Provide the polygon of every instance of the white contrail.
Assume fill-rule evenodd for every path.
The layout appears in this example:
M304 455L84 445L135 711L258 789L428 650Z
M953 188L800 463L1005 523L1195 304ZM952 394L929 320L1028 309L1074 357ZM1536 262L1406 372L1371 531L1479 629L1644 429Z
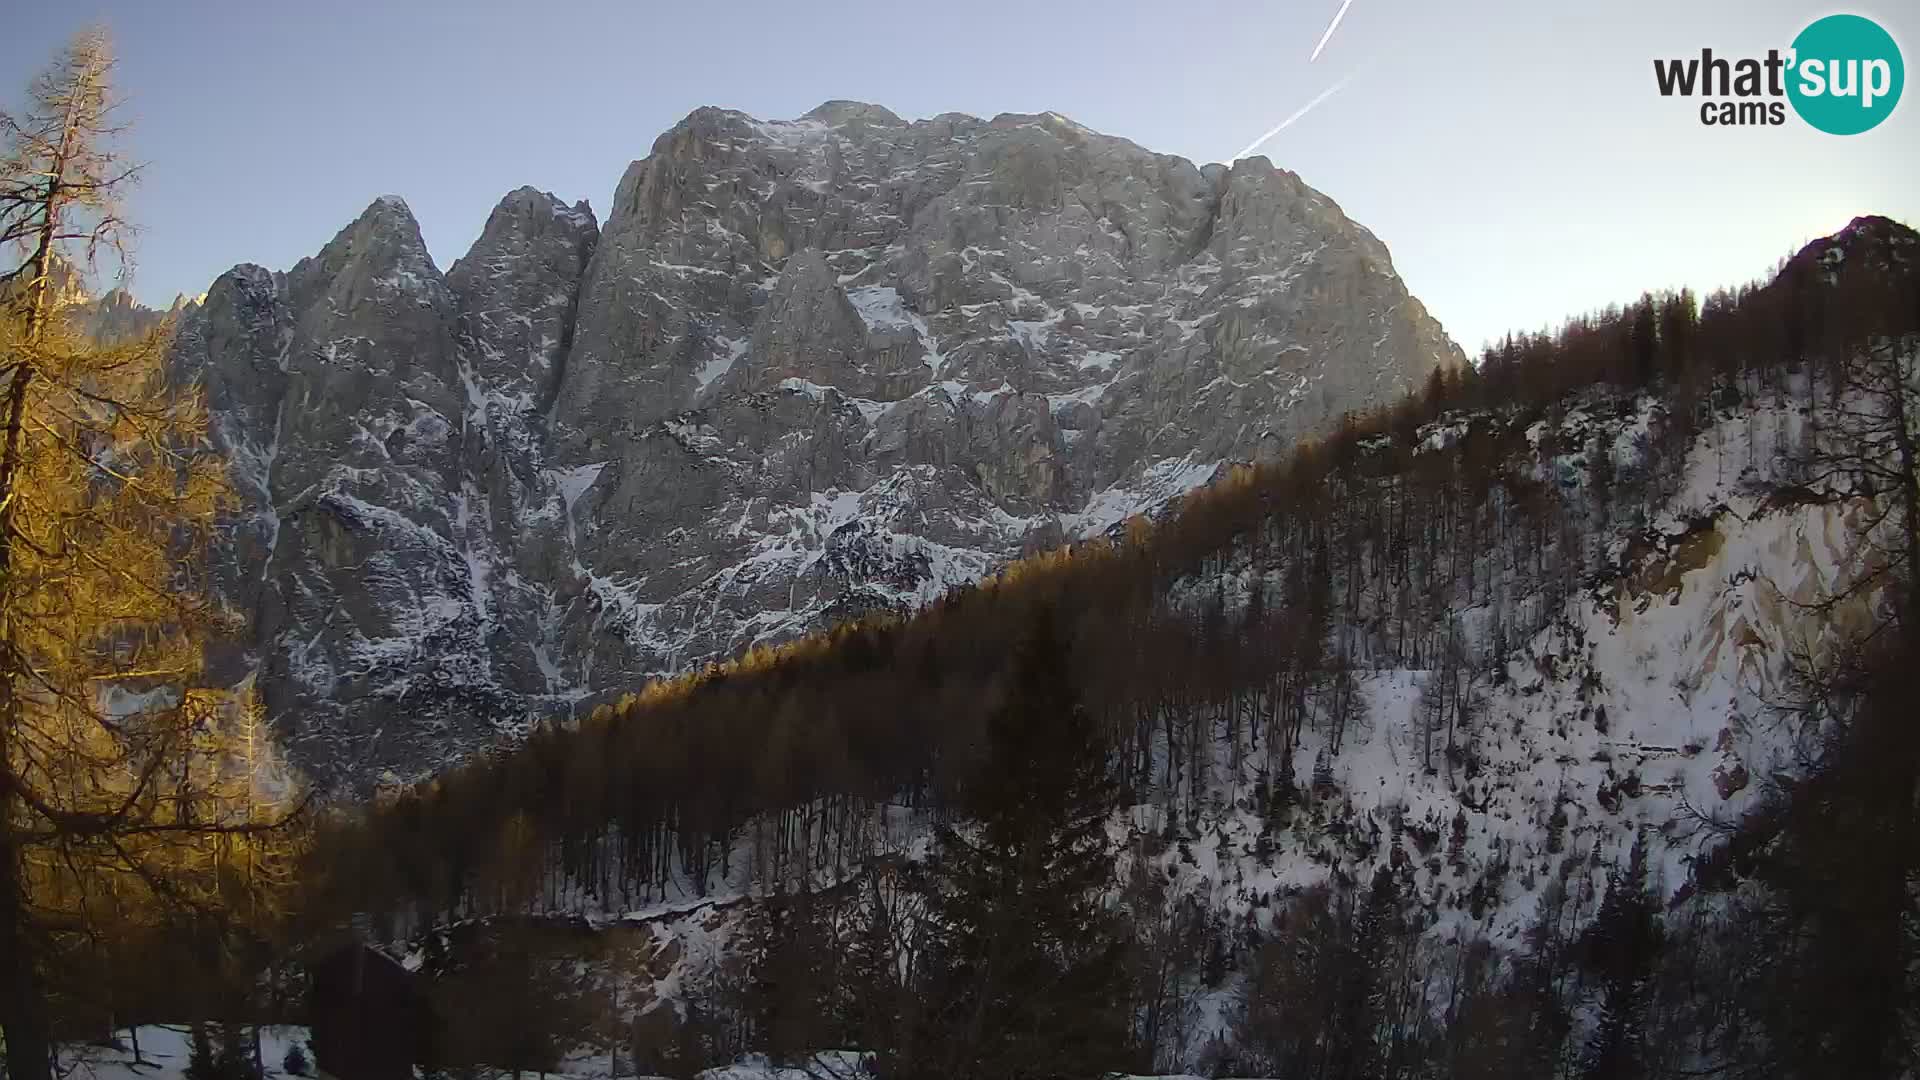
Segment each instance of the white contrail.
M1310 57L1310 63L1317 59L1338 27L1352 4L1354 0L1344 0L1317 44Z
M1351 78L1350 76L1340 80L1256 139L1230 160L1238 160L1247 156L1270 139L1297 121L1343 88Z

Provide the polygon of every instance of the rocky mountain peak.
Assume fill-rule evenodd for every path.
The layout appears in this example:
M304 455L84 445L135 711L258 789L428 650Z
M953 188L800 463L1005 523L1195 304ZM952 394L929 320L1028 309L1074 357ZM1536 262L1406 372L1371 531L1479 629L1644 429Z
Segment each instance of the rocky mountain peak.
M474 372L494 390L545 402L555 390L559 367L568 348L579 284L599 235L598 223L585 200L570 207L551 194L525 186L507 194L492 212L481 235L465 256L456 261L446 277L460 315L460 332Z
M258 613L250 654L299 759L321 776L364 785L385 771L404 778L519 731L538 718L759 642L791 637L861 610L913 608L1033 547L1103 532L1208 480L1218 468L1321 429L1344 411L1390 400L1463 356L1394 275L1385 247L1297 177L1259 159L1204 169L1048 114L905 120L879 106L833 100L794 121L763 121L728 109L698 108L625 171L603 229L588 208L527 187L506 194L468 253L440 275L404 202L385 197L286 276L236 269L184 323L174 362L213 389L217 434L249 477L246 573L234 573L233 600Z
M805 113L802 120L818 121L835 127L854 124L895 127L904 126L904 121L895 113L881 105L849 100L830 100Z
M1862 215L1853 219L1837 233L1811 241L1789 260L1786 269L1789 278L1812 273L1830 281L1850 267L1877 273L1900 269L1920 256L1920 233L1894 220L1878 215Z
M318 293L324 293L335 308L346 310L363 303L420 303L440 307L449 305L444 278L430 257L415 219L404 200L388 194L375 199L356 220L343 229L317 255L301 261L288 273L289 287L309 301Z

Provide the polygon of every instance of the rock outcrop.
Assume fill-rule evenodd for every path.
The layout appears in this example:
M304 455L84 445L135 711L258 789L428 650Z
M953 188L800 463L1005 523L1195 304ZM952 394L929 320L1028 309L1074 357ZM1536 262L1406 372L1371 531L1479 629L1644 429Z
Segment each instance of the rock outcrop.
M1385 247L1323 196L1261 157L1204 168L1090 131L1054 114L904 121L880 107L833 101L796 121L773 123L718 109L698 109L626 171L603 230L588 210L523 187L502 200L473 249L442 275L402 201L383 197L314 257L283 274L238 266L184 316L171 359L180 378L204 384L245 505L221 561L228 600L253 614L255 631L231 663L260 666L268 704L296 759L320 779L361 785L419 774L597 696L871 608L916 606L1032 547L1105 531L1208 480L1221 462L1273 454L1346 411L1391 400L1463 356L1397 278Z

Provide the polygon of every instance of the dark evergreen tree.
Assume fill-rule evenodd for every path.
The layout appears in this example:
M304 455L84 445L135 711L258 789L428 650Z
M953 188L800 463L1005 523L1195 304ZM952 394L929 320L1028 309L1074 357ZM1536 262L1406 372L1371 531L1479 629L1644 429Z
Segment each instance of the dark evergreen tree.
M1658 317L1655 298L1645 294L1632 310L1631 321L1627 326L1626 340L1631 366L1630 379L1625 381L1627 385L1647 385L1659 372L1657 364L1659 350Z
M209 1027L203 1022L196 1022L191 1025L189 1033L189 1057L185 1073L189 1080L220 1080L216 1051Z
M436 1043L427 1054L433 1067L457 1070L483 1065L510 1071L517 1077L525 1073L543 1074L555 1069L563 1053L590 1038L587 999L578 983L577 971L560 934L534 922L503 922L462 926L456 942L437 952L439 967L428 971L428 994L437 1018Z
M1600 1017L1584 1051L1582 1075L1588 1080L1627 1080L1645 1075L1644 1039L1647 1007L1651 993L1651 976L1663 939L1654 899L1648 891L1645 836L1637 837L1625 872L1614 868L1602 907L1583 942L1587 967L1596 975L1601 992Z
M248 1030L241 1024L230 1022L220 1024L218 1052L215 1061L216 1073L224 1080L256 1080L258 1075L253 1062L252 1045Z
M764 909L764 922L747 946L746 1001L742 1003L754 1044L780 1064L800 1059L805 1053L844 1043L843 1033L833 1028L838 1012L833 1006L834 990L840 977L837 947L826 901L803 880L800 890L770 899Z
M930 1003L909 1071L920 1077L1044 1078L1100 1075L1124 1048L1127 1032L1122 957L1102 901L1115 865L1106 826L1117 801L1102 731L1071 689L1070 651L1050 610L1043 609L1014 658L1004 700L987 721L988 753L965 791L970 827L942 827L933 867L933 915L925 991Z
M1375 1075L1382 1057L1381 1036L1384 979L1391 945L1399 930L1401 918L1399 882L1388 865L1378 867L1364 896L1357 898L1351 916L1351 933L1347 935L1345 954L1334 972L1333 1011L1327 1035L1327 1076L1335 1080L1361 1080Z

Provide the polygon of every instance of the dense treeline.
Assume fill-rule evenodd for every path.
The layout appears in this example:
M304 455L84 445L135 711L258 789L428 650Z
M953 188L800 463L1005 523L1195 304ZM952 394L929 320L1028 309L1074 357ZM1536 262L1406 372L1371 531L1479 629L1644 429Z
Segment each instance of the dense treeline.
M1661 913L1638 851L1582 913L1563 862L1522 957L1466 941L1443 959L1424 951L1398 854L1368 881L1335 883L1290 900L1266 929L1224 926L1148 877L1094 883L1066 867L1116 864L1085 824L1139 803L1159 808L1154 845L1195 837L1230 806L1254 806L1275 833L1326 792L1323 775L1299 776L1303 731L1334 755L1363 707L1355 673L1379 666L1433 671L1419 706L1422 767L1462 791L1473 783L1480 705L1512 649L1548 624L1574 590L1606 580L1683 478L1689 450L1718 414L1758 399L1806 395L1808 432L1747 441L1729 473L1773 457L1847 495L1874 498L1896 533L1915 507L1912 464L1877 474L1865 463L1905 450L1908 424L1860 424L1856 396L1879 387L1904 408L1911 336L1920 329L1920 246L1897 224L1863 218L1838 238L1802 251L1769 284L1711 296L1660 295L1490 348L1477 368L1437 372L1423 392L1383 412L1355 417L1278 465L1236 469L1156 523L1024 561L909 618L877 617L647 689L576 726L541 729L517 752L477 762L339 825L318 844L309 919L324 923L349 910L394 915L394 932L481 916L635 906L749 883L773 895L752 972L692 1001L682 1065L747 1047L869 1046L900 1076L1061 1075L1189 1057L1185 989L1242 978L1246 1003L1235 1040L1210 1051L1216 1068L1323 1076L1742 1075L1810 1075L1837 1031L1856 1031L1863 1076L1890 1062L1906 975L1885 957L1911 957L1908 843L1872 865L1877 886L1828 861L1841 839L1814 801L1832 798L1910 842L1912 778L1781 793L1764 822L1738 830L1719 880L1740 916ZM1841 676L1811 671L1801 713L1833 731L1830 775L1843 775L1886 703L1907 634L1901 623ZM1846 936L1872 903L1880 938L1834 946L1882 959L1882 983L1829 988L1825 1012L1780 1014L1818 982L1786 987L1786 960ZM1631 453L1584 439L1576 413L1644 419ZM1867 1021L1833 1019L1833 1002L1881 992ZM1883 571L1911 580L1910 543L1887 543ZM937 836L928 859L902 858L909 836ZM1754 929L1769 927L1788 948L1754 952ZM1436 1018L1433 967L1444 960L1447 992ZM1117 909L1094 895L1117 884ZM1087 763L1084 784L1059 779Z

